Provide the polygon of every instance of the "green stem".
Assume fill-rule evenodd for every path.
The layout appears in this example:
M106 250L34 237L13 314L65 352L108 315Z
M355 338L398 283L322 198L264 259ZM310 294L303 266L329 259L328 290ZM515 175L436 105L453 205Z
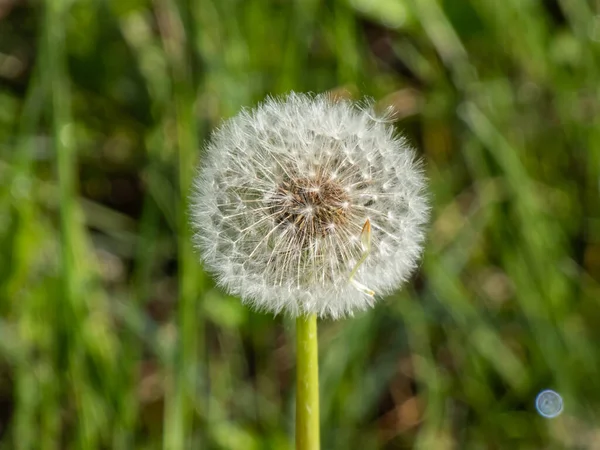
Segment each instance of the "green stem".
M62 296L61 301L48 295L48 312L53 333L53 343L52 356L54 363L52 368L55 373L64 375L63 380L74 379L69 366L71 355L73 333L68 325L73 323L73 313L76 297L77 265L75 259L76 248L75 235L77 226L74 211L75 195L76 163L72 135L73 130L70 107L70 98L69 85L66 70L65 33L64 21L67 16L68 2L61 0L45 2L45 32L41 62L50 98L50 104L53 145L57 160L57 171L59 187L60 233L62 285ZM44 382L38 387L41 395L40 449L58 449L61 438L62 422L59 413L62 398L67 387L52 374L48 373L46 377L40 377ZM81 422L85 423L86 416Z
M166 402L164 421L163 450L181 450L191 448L200 448L197 442L198 428L197 418L201 400L197 392L198 381L199 349L203 347L200 338L203 334L202 321L198 311L199 287L201 283L198 267L191 243L191 234L187 218L189 190L192 182L198 146L196 122L194 111L196 95L190 59L193 51L193 33L180 25L192 22L189 19L191 3L186 0L175 2L168 0L156 0L157 12L162 18L161 34L165 51L169 61L173 84L173 98L177 132L179 188L181 202L178 214L178 261L179 289L178 324L180 332L172 360L168 369L169 377L169 392ZM166 24L179 24L176 29Z
M317 320L314 314L307 317L299 317L296 321L297 355L297 381L296 404L296 450L319 450L320 446L319 397L318 352Z

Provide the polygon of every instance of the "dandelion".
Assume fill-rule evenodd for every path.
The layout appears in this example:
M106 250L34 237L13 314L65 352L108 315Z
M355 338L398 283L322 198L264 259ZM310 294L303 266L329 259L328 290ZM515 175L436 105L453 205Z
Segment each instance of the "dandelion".
M269 99L252 111L245 111L226 122L213 135L194 186L191 215L196 241L207 269L215 274L220 285L254 307L275 313L284 312L296 317L297 354L296 417L296 450L319 450L319 428L317 316L338 318L372 306L376 296L390 292L408 277L418 261L424 236L422 228L428 217L428 208L424 193L424 178L414 152L385 119L378 117L371 108L360 109L347 101L336 101L324 95L291 94L283 99Z
M284 312L296 317L314 314L323 317L339 318L373 306L375 298L393 291L412 273L420 256L424 237L423 225L428 220L428 207L424 191L424 176L414 152L403 137L396 135L389 121L376 115L371 107L358 108L349 101L334 100L325 95L313 96L293 93L281 99L270 98L253 110L245 110L225 123L213 134L194 185L191 214L196 243L206 268L215 274L218 283L229 292L257 309L276 313Z

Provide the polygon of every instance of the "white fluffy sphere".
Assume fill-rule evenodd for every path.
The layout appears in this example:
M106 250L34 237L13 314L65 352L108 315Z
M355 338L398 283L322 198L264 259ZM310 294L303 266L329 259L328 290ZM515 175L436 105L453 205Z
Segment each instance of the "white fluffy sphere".
M423 227L428 218L428 204L424 193L425 181L419 162L404 138L395 135L393 127L370 108L358 108L349 101L334 100L325 95L313 96L293 93L281 99L268 99L253 110L245 110L226 122L212 135L194 185L190 215L197 245L206 268L214 274L221 286L255 308L276 313L285 312L294 316L315 313L322 317L339 318L374 305L374 297L367 293L371 289L377 296L392 292L410 275L420 257L424 235ZM370 252L365 255L365 235L370 238ZM362 230L370 223L371 232L368 236Z

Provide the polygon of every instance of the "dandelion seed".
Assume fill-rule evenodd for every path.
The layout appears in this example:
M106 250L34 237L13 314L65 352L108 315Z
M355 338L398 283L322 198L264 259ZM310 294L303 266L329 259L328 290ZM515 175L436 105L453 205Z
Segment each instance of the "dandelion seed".
M242 112L226 122L213 134L194 185L190 215L195 232L195 240L206 268L214 273L220 285L257 309L297 316L308 314L337 318L373 306L373 292L379 295L390 293L404 282L415 267L420 256L429 207L424 194L425 181L419 161L405 139L394 134L392 126L368 108L359 109L349 101L335 101L324 95L312 96L293 93L281 99L269 99L253 110Z

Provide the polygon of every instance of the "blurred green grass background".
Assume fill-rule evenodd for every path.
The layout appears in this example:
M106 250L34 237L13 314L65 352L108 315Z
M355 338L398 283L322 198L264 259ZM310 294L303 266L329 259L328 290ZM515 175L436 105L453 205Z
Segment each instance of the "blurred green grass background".
M202 271L190 243L185 214L188 188L204 141L221 120L269 95L296 90L375 98L380 107L393 107L397 125L419 149L430 177L433 216L423 265L404 290L349 320L320 322L322 449L599 449L600 441L600 2L579 0L370 0L103 0L3 0L0 7L0 449L293 449L294 325L290 319L254 313L219 290ZM561 393L565 403L563 415L549 421L536 413L535 395L547 387Z

